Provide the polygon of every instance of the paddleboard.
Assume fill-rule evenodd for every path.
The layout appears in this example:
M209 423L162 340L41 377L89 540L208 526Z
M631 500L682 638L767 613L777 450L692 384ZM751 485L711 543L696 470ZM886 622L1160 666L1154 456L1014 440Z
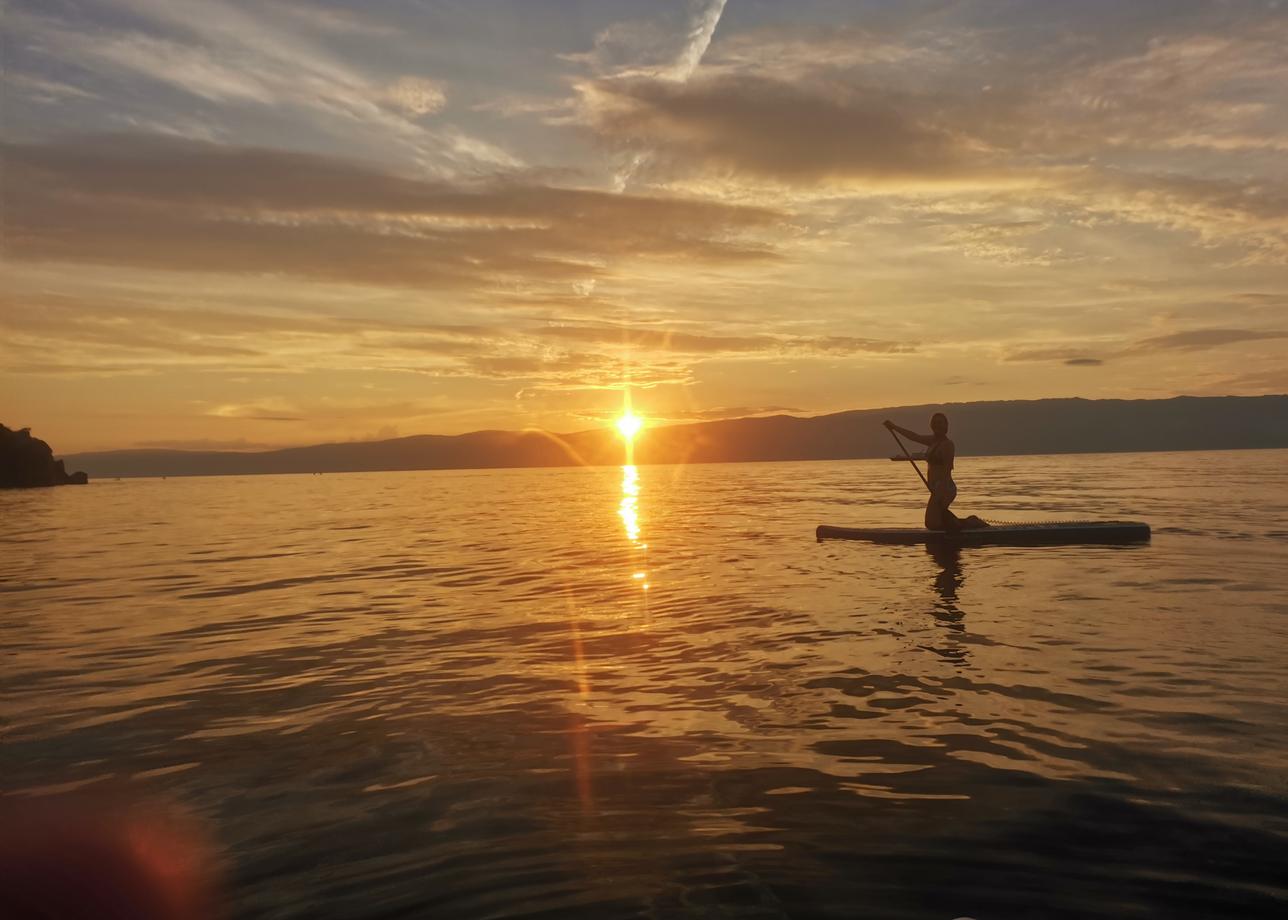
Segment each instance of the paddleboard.
M852 528L821 525L816 530L816 539L850 539L886 544L940 544L965 546L990 545L1121 544L1150 541L1150 526L1142 522L1118 521L1071 521L1018 524L998 524L990 527L953 533L916 528Z

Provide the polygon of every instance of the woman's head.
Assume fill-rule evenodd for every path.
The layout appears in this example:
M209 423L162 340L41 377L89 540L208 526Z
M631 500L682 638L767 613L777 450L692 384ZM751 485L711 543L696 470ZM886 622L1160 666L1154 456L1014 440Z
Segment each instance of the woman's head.
M938 412L933 414L930 420L930 426L933 433L939 436L946 436L948 429L948 419L944 413Z

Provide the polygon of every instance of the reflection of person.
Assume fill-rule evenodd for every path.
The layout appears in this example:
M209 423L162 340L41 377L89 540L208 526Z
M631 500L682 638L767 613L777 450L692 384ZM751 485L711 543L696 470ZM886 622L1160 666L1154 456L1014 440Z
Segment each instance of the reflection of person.
M934 582L934 589L943 602L942 606L945 610L954 615L954 619L960 619L962 615L957 605L958 591L964 581L961 559L962 550L960 546L941 543L927 543L926 551L940 569Z
M925 459L927 463L927 483L931 493L925 510L925 528L932 530L957 531L963 529L975 529L990 526L974 514L965 519L959 518L948 509L957 496L957 487L952 477L955 458L955 443L947 437L948 421L944 413L935 413L930 420L932 434L923 435L897 425L887 419L884 424L889 429L926 446Z
M931 615L946 632L947 641L942 647L926 646L931 651L945 659L959 665L967 665L969 657L967 649L962 640L966 632L964 621L966 615L958 605L958 592L965 580L961 563L962 546L944 542L931 542L926 544L925 550L938 568L933 585L938 598Z

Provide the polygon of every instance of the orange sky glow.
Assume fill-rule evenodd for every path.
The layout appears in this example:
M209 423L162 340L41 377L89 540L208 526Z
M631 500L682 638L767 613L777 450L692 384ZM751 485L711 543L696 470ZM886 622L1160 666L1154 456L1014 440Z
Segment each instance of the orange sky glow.
M31 427L59 451L150 446L235 449L530 426L565 432L613 425L628 406L651 425L779 412L803 414L936 401L1284 393L1288 387L1288 8L1278 2L989 3L708 0L435 4L209 0L107 0L87 6L17 0L7 6L0 367L0 422Z

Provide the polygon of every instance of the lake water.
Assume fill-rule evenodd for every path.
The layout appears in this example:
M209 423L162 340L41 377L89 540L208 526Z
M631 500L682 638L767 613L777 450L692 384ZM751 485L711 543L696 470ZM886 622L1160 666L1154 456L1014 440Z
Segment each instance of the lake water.
M188 810L223 856L223 896L233 917L552 917L1195 918L1281 916L1288 902L1288 450L1203 453L961 459L959 511L997 519L1122 518L1150 521L1153 543L1134 547L973 548L956 553L813 540L817 523L919 525L922 487L905 465L884 461L103 481L87 487L0 493L0 787L11 802L109 789Z

